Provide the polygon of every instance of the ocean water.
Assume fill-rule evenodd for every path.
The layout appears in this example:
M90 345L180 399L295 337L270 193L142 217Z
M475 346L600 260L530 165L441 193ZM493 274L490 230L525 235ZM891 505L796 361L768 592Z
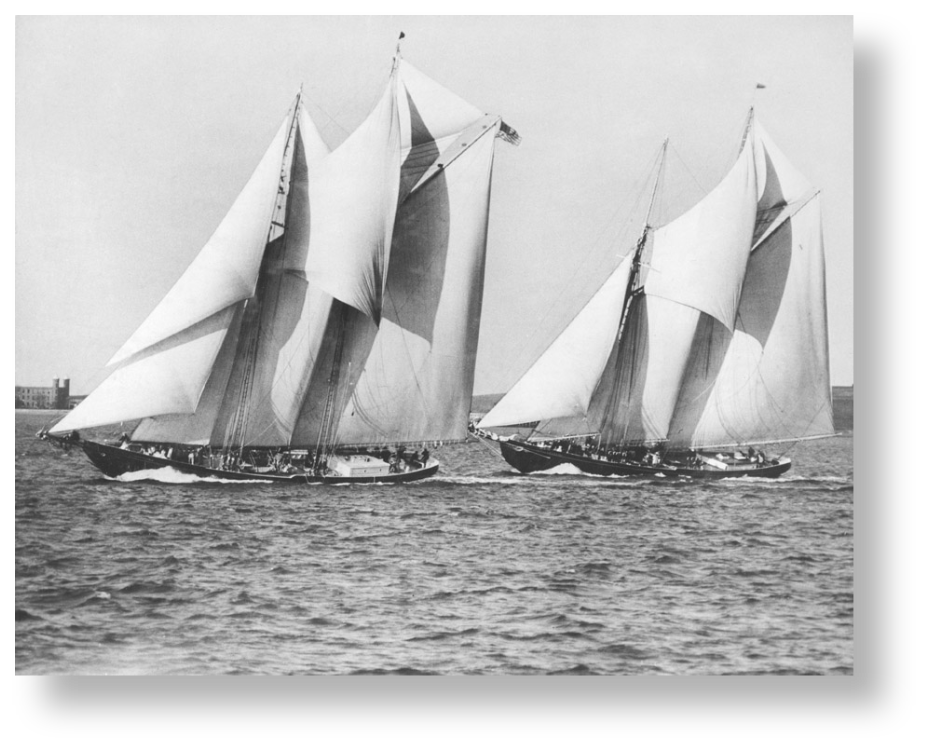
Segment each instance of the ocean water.
M483 444L469 443L436 449L443 468L434 479L404 486L278 486L261 483L189 483L168 475L123 481L104 479L79 451L66 454L32 437L50 418L48 411L16 413L16 674L267 674L278 675L373 674L589 674L616 675L851 674L853 670L853 478L851 433L790 447L794 468L781 479L720 481L597 478L566 470L520 476Z

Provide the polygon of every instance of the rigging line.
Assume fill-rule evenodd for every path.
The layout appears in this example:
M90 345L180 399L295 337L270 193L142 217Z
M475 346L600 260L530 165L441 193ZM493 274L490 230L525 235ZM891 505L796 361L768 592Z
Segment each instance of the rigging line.
M391 306L397 320L397 324L401 332L401 338L409 365L409 371L413 377L414 383L421 401L425 406L425 395L417 373L413 363L412 352L407 337L408 331L400 323L401 319L400 312L397 308L396 303L391 297L390 299Z
M486 450L496 459L498 456L498 452L490 440L480 436L473 436L481 447Z
M238 443L244 450L250 415L250 402L261 339L261 326L264 315L265 299L269 292L268 270L260 267L253 297L246 301L246 310L251 302L255 307L251 320L243 321L247 326L242 376L239 387L239 397L231 423L227 425L224 440L224 447ZM302 87L289 111L291 121L281 157L280 178L277 191L272 202L272 207L268 230L262 254L262 263L266 260L269 248L276 237L272 240L279 219L286 219L290 184L284 180L292 176L293 158L296 151L296 137L302 93ZM288 158L291 163L288 170Z
M344 134L343 140L350 135L350 131L339 123L330 113L314 100L304 96L303 99L313 106L313 108L317 110L323 114L328 122L326 124L331 124L333 125Z
M687 173L704 196L709 192L691 170L683 157L673 144L671 144L672 150Z
M522 337L522 344L515 354L510 357L510 362L518 362L534 338L556 314L558 303L566 298L579 274L587 268L590 257L600 245L602 239L613 225L614 221L627 203L619 202L607 220L599 229L597 234L589 244L587 250L557 294L552 297L545 313L541 316L529 335ZM663 147L659 147L658 151L652 159L650 168L629 194L635 193L636 197L628 211L627 217L622 224L623 228L620 232L628 233L635 213L642 203L656 163L660 160ZM553 341L576 318L576 314L542 348L540 352L515 380L514 384L520 380L525 373L547 350ZM627 252L614 264L610 272L626 257ZM564 311L557 314L564 317Z
M348 94L342 96L342 104L336 111L336 115L332 115L313 99L308 100L325 115L345 136L342 141L352 134L353 130L346 129L336 118L341 116L348 107L358 102L373 100L375 104L366 110L358 125L364 122L380 101L380 95L369 96L368 92L372 90L380 92L384 89L394 72L393 65L387 76L378 78L377 90L367 83L359 80ZM363 92L364 96L359 95Z

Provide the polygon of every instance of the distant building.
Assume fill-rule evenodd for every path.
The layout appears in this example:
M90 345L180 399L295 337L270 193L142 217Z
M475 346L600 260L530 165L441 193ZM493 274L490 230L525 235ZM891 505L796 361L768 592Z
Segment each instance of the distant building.
M47 409L69 409L71 405L69 401L70 395L70 379L65 379L60 383L56 377L50 387L15 386L16 408Z
M854 414L854 403L853 386L833 386L832 390L833 402L834 426L837 431L853 430Z

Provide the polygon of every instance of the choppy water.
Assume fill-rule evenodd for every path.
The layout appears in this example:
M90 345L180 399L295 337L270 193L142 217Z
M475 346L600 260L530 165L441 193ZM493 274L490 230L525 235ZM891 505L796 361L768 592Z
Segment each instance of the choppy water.
M20 674L733 674L850 674L853 667L853 484L851 435L793 446L794 469L779 480L706 481L596 478L574 473L521 476L479 443L437 449L443 465L437 478L405 486L284 487L267 484L128 482L105 480L78 451L67 455L31 438L49 413L16 413L16 671Z

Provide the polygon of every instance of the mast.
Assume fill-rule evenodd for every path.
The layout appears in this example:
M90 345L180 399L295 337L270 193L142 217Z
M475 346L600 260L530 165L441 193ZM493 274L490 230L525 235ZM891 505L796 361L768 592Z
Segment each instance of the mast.
M618 348L623 337L631 309L633 299L642 288L639 282L641 269L641 261L646 245L649 231L653 228L650 225L651 214L656 200L662 172L666 157L669 138L666 137L660 151L643 227L635 247L623 302L623 308L614 344ZM613 414L619 394L620 384L618 379L614 379L607 402L608 408L603 417L604 420L608 419L608 415ZM603 423L598 432L598 448L603 440Z
M750 132L753 121L754 113L754 108L752 105L749 110L743 132L739 149L739 154L744 147Z
M241 344L238 357L242 359L243 367L235 410L224 437L224 449L235 446L241 450L244 446L248 428L252 388L255 373L261 328L263 305L267 282L265 263L263 259L254 296L245 301L243 309L243 327L247 327L244 339L244 350ZM302 97L302 82L292 108L291 122L281 161L279 182L266 238L266 251L271 242L284 234L286 226L288 181L293 169L288 169L288 160L292 160L295 152L294 143Z
M638 239L633 255L632 266L623 303L623 312L617 334L616 343L621 340L627 320L632 298L636 290L640 287L639 282L642 256L644 252L649 232L651 228L649 221L657 196L662 171L666 156L669 138L666 138L662 145L656 170L655 178L652 188L642 231Z

